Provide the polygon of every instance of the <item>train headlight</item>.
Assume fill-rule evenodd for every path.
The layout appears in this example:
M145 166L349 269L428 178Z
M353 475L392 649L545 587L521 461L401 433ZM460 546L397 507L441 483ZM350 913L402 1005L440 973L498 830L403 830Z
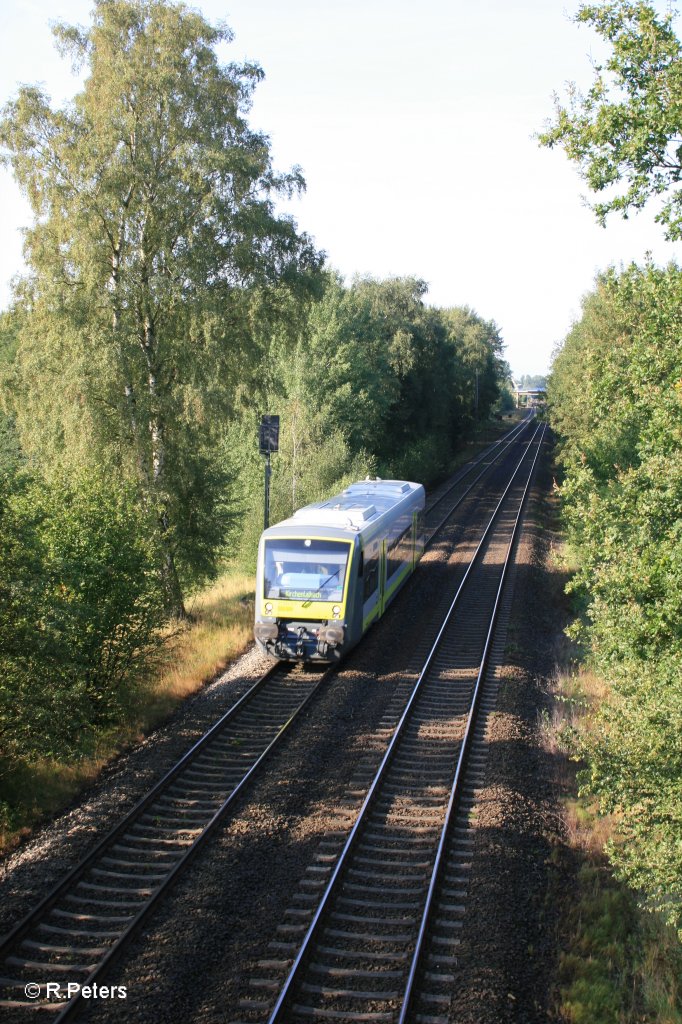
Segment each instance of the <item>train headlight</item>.
M273 610L273 606L271 602L266 602L265 605L265 611L267 615L271 614Z
M337 618L341 615L341 610L340 606L336 605L335 604L332 608L333 617Z

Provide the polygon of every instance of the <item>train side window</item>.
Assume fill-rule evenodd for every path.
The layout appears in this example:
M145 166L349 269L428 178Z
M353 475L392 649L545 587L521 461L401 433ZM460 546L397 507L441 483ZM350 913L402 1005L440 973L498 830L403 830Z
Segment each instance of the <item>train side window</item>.
M364 569L363 601L367 601L375 592L377 588L379 579L379 558L375 557L366 561Z
M402 565L411 560L412 554L412 528L410 525L390 546L387 553L388 567L387 578L391 578L398 570Z

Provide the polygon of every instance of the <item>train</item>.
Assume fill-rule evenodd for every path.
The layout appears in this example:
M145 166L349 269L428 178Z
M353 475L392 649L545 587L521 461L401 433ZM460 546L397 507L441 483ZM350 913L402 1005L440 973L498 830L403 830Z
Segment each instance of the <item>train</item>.
M260 538L257 567L254 634L259 649L276 660L287 661L334 663L346 655L382 615L415 569L424 549L424 522L425 490L421 484L403 480L384 480L375 477L351 484L340 494L297 510L291 517L265 530Z

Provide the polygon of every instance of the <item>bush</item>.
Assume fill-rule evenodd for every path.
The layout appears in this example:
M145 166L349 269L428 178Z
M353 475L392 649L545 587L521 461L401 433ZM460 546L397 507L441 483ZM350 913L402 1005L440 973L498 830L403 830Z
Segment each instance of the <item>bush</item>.
M406 479L423 484L427 486L431 484L441 476L447 467L451 455L442 438L431 436L426 436L414 442L408 446L402 456L392 465L391 476L400 479Z
M0 484L0 504L3 526L0 542L0 597L4 598L0 626L0 731L5 759L76 756L87 752L97 731L121 720L130 704L163 617L153 553L134 493L90 477L46 489L41 481L22 475L4 476Z

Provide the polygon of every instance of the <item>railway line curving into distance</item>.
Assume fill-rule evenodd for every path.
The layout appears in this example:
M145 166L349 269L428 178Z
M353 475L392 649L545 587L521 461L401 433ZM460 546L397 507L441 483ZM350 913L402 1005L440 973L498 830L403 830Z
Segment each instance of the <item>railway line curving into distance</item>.
M496 620L526 498L545 428L538 427L492 514L462 578L354 824L318 898L315 913L268 1019L268 1024L317 1020L399 1022L418 1020L448 1024L438 1011L448 1000L446 989L452 977L466 892L469 850L466 827L456 821L474 802L486 754L486 716L495 707L494 650Z
M67 1000L25 999L24 988L39 977L41 986L75 980L87 986L103 978L177 878L249 786L253 778L315 696L343 666L318 671L276 664L240 699L46 897L15 926L0 946L1 1006L8 1019L26 1020L28 1012L41 1008L50 1020L63 1020L80 1008L78 996ZM492 474L499 473L518 449L523 457L513 460L518 474L541 449L535 426L526 419L456 474L429 498L425 514L429 544L442 543L455 511L471 501ZM434 718L412 726L401 757L418 750L421 731L441 737L450 729L448 743L453 744L462 725L445 727L444 722L461 719L460 696L441 701L434 671L444 672L443 661L454 660L449 671L457 678L470 671L446 651L463 644L468 629L459 610L452 617L466 633L452 642L439 635L433 669L426 672L419 693L433 694L413 702L431 710ZM504 499L490 522L490 529L460 575L457 594L474 589L472 581L498 542L492 537L511 516ZM422 971L417 958L414 977L435 977L434 985L443 984L443 971ZM428 904L439 908L444 884L437 881ZM452 856L445 853L438 877L448 879ZM403 769L396 760L393 775L412 774L408 758ZM392 819L383 804L373 805L372 815L385 813L388 828ZM424 829L432 829L431 816L420 812ZM299 981L290 982L282 1005L289 1005L289 994ZM350 885L368 885L361 872ZM426 999L423 984L411 998ZM487 697L483 698L479 721L484 722ZM458 595L451 610L459 609L464 598ZM430 924L425 933L429 942L435 941ZM466 799L452 812L461 815ZM513 478L507 493L517 493ZM394 737L389 749L394 752L399 741ZM419 957L433 957L433 952L420 952ZM396 796L396 808L407 798ZM463 693L467 684L456 687Z

